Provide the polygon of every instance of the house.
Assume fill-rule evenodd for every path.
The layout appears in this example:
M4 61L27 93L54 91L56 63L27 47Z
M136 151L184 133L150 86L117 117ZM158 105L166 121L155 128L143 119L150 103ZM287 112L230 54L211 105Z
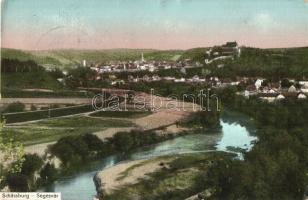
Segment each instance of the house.
M112 81L111 84L112 85L121 85L125 84L124 80L114 80L116 81Z
M296 87L293 85L289 87L288 92L291 93L296 93L297 91Z
M217 68L222 68L226 65L222 64L219 64L218 63Z
M248 98L249 98L250 94L251 93L247 90L244 91L244 96Z
M171 69L171 65L166 65L165 64L164 69Z
M160 81L161 79L161 77L157 75L153 75L152 77L152 81Z
M192 80L196 82L198 82L200 78L198 77L200 76L196 75L192 77Z
M301 88L300 91L304 93L308 93L308 87L307 89L305 88Z
M303 87L308 88L308 81L299 81L299 85Z
M239 85L240 82L238 81L234 81L230 83L232 86L236 86Z
M225 56L229 57L240 56L241 51L236 41L232 42L228 42L225 44L221 46L216 46L211 49L211 50L206 52L207 56L208 57L212 57ZM208 62L210 62L209 60Z
M281 100L285 99L285 96L281 94L279 94L276 98L276 100Z
M113 80L117 78L115 75L109 75L109 79Z
M166 76L168 77L164 77L164 80L168 81L172 81L175 80L175 77L174 77Z
M181 79L176 79L173 81L177 83L181 82L185 82L187 80L185 78L179 78Z
M307 96L305 94L301 93L299 93L297 97L299 99L307 99Z
M259 90L262 85L262 84L264 80L262 79L257 79L255 83L256 90Z
M65 79L61 78L57 78L57 81L63 84L65 84Z
M147 82L150 81L150 77L148 75L144 75L142 79L142 80Z

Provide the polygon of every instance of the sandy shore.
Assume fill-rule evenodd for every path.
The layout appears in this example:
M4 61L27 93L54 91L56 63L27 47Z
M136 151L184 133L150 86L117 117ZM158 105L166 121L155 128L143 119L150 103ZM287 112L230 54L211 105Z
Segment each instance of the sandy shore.
M106 169L97 173L94 179L97 189L97 190L100 195L109 194L114 190L118 189L127 184L132 184L136 183L141 179L147 178L147 175L160 169L167 166L167 163L174 159L170 158L155 158L157 159L145 160L140 160L123 163L117 165ZM162 162L165 165L161 165Z

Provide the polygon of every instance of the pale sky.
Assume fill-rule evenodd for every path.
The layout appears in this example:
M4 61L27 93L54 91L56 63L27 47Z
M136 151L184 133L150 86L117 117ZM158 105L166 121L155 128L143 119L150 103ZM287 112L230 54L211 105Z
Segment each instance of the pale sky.
M308 4L301 0L3 0L2 5L2 36L2 47L33 50L67 48L90 49L133 48L178 49L185 49L197 47L204 47L221 44L227 41L237 41L241 45L265 48L282 47L308 46Z

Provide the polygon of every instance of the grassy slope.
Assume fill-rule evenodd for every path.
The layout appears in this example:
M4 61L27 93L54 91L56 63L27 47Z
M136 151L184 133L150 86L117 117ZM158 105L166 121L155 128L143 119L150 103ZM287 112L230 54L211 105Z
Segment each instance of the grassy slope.
M41 56L40 57L38 52L38 54L28 51L13 49L2 48L1 51L1 58L16 59L20 60L21 61L33 60L34 61L41 65L43 65L47 64L56 66L59 65L60 67L61 63L58 59L54 58L53 57L48 55Z
M63 87L60 83L45 72L33 72L31 73L13 73L9 74L7 73L2 75L2 88L17 88L21 89L26 88L34 88L47 89L51 89L55 90L62 89Z

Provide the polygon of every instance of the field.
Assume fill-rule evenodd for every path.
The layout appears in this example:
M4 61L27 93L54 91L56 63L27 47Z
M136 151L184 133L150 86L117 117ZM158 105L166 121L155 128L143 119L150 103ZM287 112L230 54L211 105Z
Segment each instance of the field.
M21 124L20 125L8 126L5 127L4 131L8 136L12 136L17 141L21 142L25 145L31 145L55 141L65 136L82 134L91 133L104 130L108 128L117 127L130 127L134 125L130 121L110 119L106 119L92 118L84 116L74 116L72 117L66 117L44 120L33 123Z
M43 110L27 112L7 114L3 114L2 116L6 121L6 123L13 123L30 121L44 119L69 115L70 115L89 112L94 111L94 109L92 105L84 105L80 106L76 106L61 108L57 109Z

